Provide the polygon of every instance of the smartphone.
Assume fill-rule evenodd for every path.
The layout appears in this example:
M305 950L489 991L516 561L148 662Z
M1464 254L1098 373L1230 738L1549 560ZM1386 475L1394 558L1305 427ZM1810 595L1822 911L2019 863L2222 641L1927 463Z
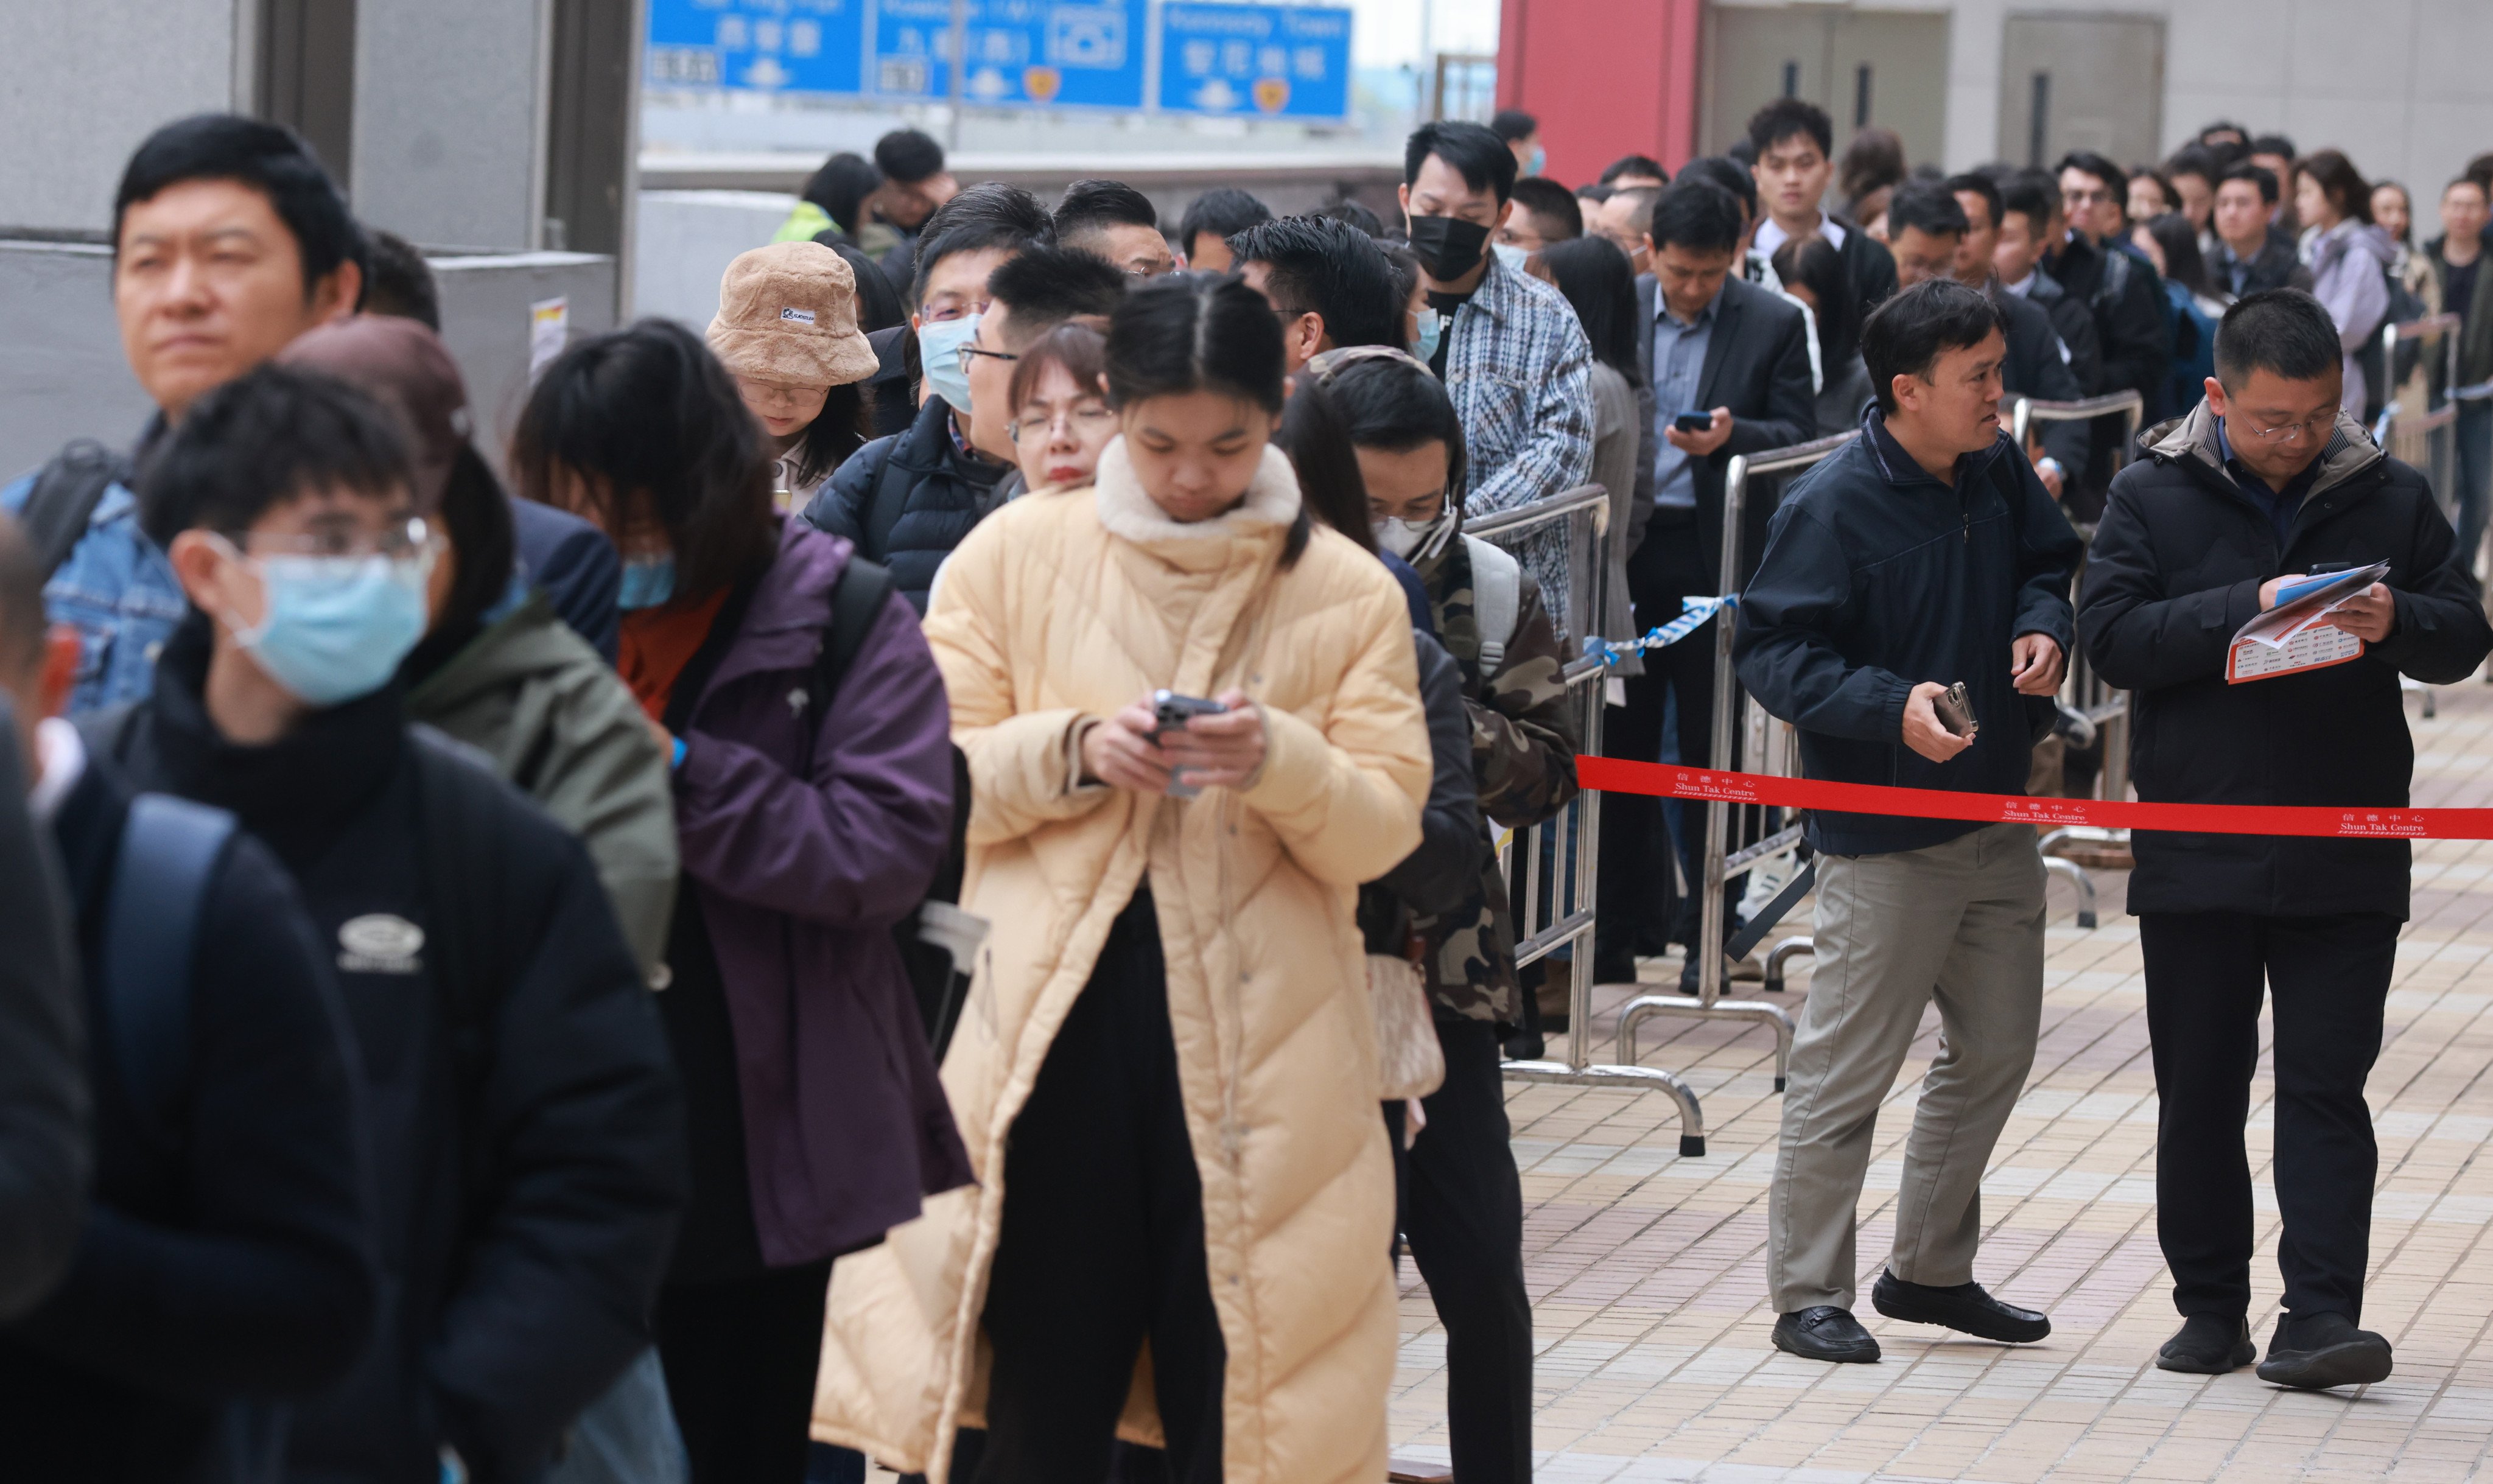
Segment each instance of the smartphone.
M1970 741L1978 735L1979 725L1972 710L1967 690L1964 682L1956 682L1933 698L1933 709L1940 724L1952 733Z
M1705 433L1711 430L1713 420L1710 411L1691 410L1677 413L1673 418L1672 427L1677 430L1692 434Z
M1217 701L1183 695L1163 689L1154 692L1153 700L1157 735L1173 730L1183 730L1191 717L1224 714L1226 708ZM1200 787L1184 782L1173 772L1167 790L1169 796L1186 798L1200 796Z

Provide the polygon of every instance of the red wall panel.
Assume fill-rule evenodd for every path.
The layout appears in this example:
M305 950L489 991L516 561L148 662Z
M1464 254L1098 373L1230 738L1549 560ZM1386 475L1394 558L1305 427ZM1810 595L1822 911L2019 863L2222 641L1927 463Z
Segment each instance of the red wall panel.
M1693 153L1697 111L1697 65L1701 0L1502 0L1497 96L1501 107L1522 107L1540 119L1549 176L1574 184L1592 179L1611 161L1631 151L1653 154L1673 170Z

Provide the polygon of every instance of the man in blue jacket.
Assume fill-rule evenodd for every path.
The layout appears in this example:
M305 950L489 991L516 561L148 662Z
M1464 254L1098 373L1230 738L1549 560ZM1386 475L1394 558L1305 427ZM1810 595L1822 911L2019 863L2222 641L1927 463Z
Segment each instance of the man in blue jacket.
M1741 681L1769 712L1798 726L1806 776L1838 782L1999 794L2023 793L2036 724L2048 725L2074 628L2067 587L2081 550L2077 536L1998 423L2005 335L1998 308L1977 289L1937 278L1888 299L1863 327L1862 350L1877 399L1858 439L1795 482L1773 520L1760 567L1742 598L1734 654ZM2033 827L1812 811L1807 837L1821 856L1813 983L1795 1042L1770 1208L1769 1270L1779 1350L1826 1361L1876 1361L1878 1345L1853 1317L1855 1208L1880 1107L1907 1056L1926 1004L1937 1002L1946 1047L1928 1073L1905 1155L1893 1252L1871 1296L1880 1314L2005 1342L2035 1342L2051 1331L2047 1317L1999 1302L1973 1281L1981 1173L2031 1063L2040 1018L2045 879ZM1974 727L1952 730L1933 703L1953 682L1965 685Z

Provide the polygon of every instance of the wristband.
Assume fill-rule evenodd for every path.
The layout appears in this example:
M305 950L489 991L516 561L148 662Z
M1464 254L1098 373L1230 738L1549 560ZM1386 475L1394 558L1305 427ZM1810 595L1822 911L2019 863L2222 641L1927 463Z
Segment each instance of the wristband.
M679 770L686 758L688 748L684 739L678 736L674 739L670 766L671 771Z

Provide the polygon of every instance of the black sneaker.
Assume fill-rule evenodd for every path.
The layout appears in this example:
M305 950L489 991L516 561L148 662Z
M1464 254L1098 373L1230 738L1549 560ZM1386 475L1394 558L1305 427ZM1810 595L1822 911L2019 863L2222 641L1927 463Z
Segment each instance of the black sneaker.
M2390 1344L2380 1334L2359 1329L2343 1315L2325 1313L2281 1318L2266 1356L2256 1370L2260 1380L2297 1389L2319 1389L2373 1383L2388 1378L2393 1368Z
M2187 1316L2180 1330L2158 1350L2154 1363L2158 1368L2178 1373L2212 1375L2227 1374L2252 1362L2258 1353L2244 1318L2226 1319L2205 1314Z
M1775 1348L1805 1358L1836 1363L1875 1363L1880 1359L1879 1346L1848 1310L1832 1306L1816 1306L1779 1316L1771 1334Z
M2041 1341L2052 1332L2048 1316L2008 1305L1990 1294L1976 1282L1948 1287L1932 1287L1905 1282L1884 1269L1873 1288L1873 1305L1881 1315L1901 1321L1936 1324L1996 1342L2024 1344Z

